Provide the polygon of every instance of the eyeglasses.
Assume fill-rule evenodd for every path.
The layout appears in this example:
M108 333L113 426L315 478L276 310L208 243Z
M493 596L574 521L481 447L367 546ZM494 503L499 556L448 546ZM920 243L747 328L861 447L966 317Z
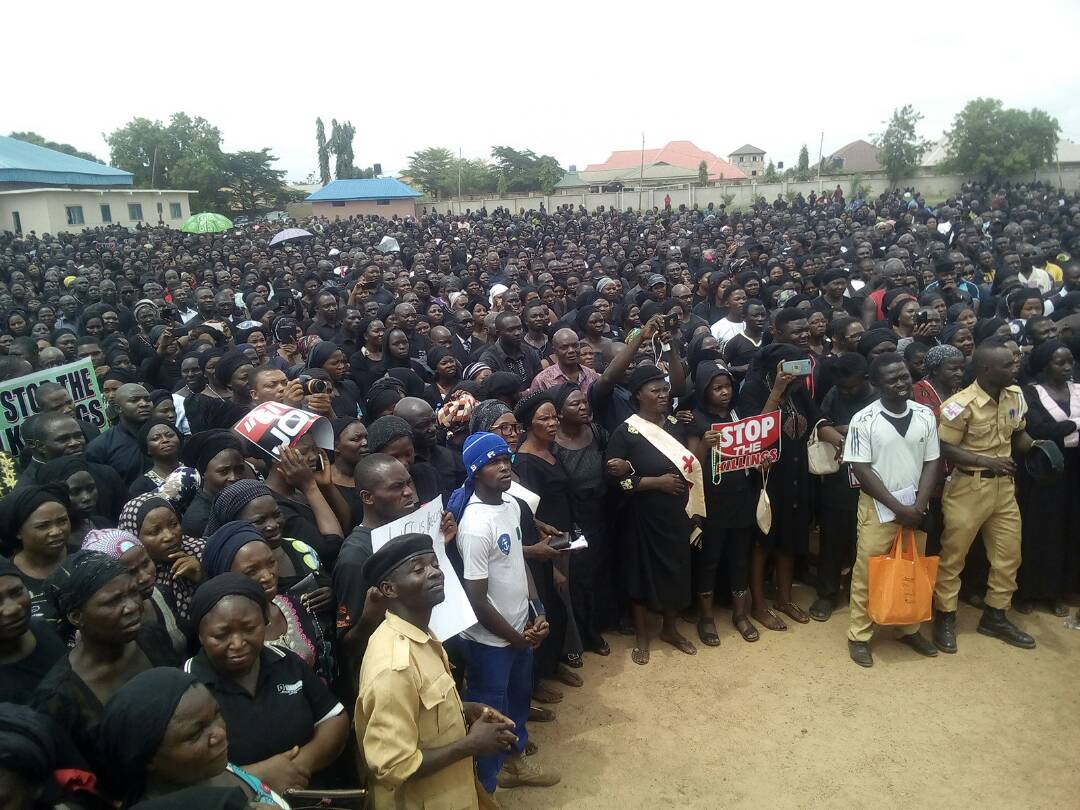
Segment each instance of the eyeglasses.
M493 426L492 431L497 433L505 438L510 438L515 437L520 434L522 430L520 425L516 423Z

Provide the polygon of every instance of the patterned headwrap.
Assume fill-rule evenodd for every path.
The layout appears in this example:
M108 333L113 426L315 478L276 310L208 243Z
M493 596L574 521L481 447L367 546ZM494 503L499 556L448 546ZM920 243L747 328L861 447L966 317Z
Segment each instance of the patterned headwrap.
M924 360L926 373L929 374L949 360L964 360L964 356L960 349L948 344L942 344L930 348L927 352Z
M437 413L438 424L450 434L457 432L469 424L470 418L477 406L477 402L471 393L462 389L457 389L451 393Z
M472 417L469 423L470 433L490 432L496 421L502 416L511 412L509 407L501 400L493 399L486 399L475 406L472 412Z
M105 554L97 552L80 550L68 556L49 576L45 582L45 591L61 617L65 617L72 611L81 607L102 588L118 576L128 573L126 567L117 560Z
M213 503L210 514L203 534L208 537L226 523L237 520L240 512L250 503L257 498L273 494L269 487L262 482L248 479L243 479L228 485L218 494Z
M130 532L119 529L97 529L87 532L82 544L82 550L101 553L118 560L127 552L135 548L141 548L142 544L135 535Z

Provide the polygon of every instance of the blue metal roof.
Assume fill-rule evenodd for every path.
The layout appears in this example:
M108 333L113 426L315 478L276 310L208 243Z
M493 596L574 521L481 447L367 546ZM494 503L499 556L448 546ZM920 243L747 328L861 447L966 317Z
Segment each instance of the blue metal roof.
M8 137L0 135L0 183L35 183L45 185L86 186L133 186L133 175L128 172Z
M343 179L335 180L305 199L310 202L406 198L415 198L423 195L395 178L389 177L376 179Z

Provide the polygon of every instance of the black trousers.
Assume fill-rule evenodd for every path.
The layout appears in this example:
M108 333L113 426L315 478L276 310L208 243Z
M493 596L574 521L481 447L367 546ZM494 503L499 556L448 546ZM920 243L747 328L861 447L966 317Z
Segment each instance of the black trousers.
M849 568L854 564L857 541L857 510L822 506L819 511L819 549L816 585L817 597L824 599L835 599L839 594L842 569Z

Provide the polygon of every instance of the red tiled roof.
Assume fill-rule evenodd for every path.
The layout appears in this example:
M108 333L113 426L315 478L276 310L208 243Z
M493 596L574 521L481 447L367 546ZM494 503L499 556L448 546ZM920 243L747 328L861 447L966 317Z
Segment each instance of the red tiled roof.
M722 174L724 180L737 180L746 179L746 175L736 167L712 153L700 149L690 141L673 141L659 149L644 149L644 162L648 165L659 163L664 163L688 169L696 170L703 159L707 162L710 180L719 180ZM641 150L621 150L612 152L607 161L599 164L589 164L584 171L599 171L611 169L628 169L641 165L643 154Z

